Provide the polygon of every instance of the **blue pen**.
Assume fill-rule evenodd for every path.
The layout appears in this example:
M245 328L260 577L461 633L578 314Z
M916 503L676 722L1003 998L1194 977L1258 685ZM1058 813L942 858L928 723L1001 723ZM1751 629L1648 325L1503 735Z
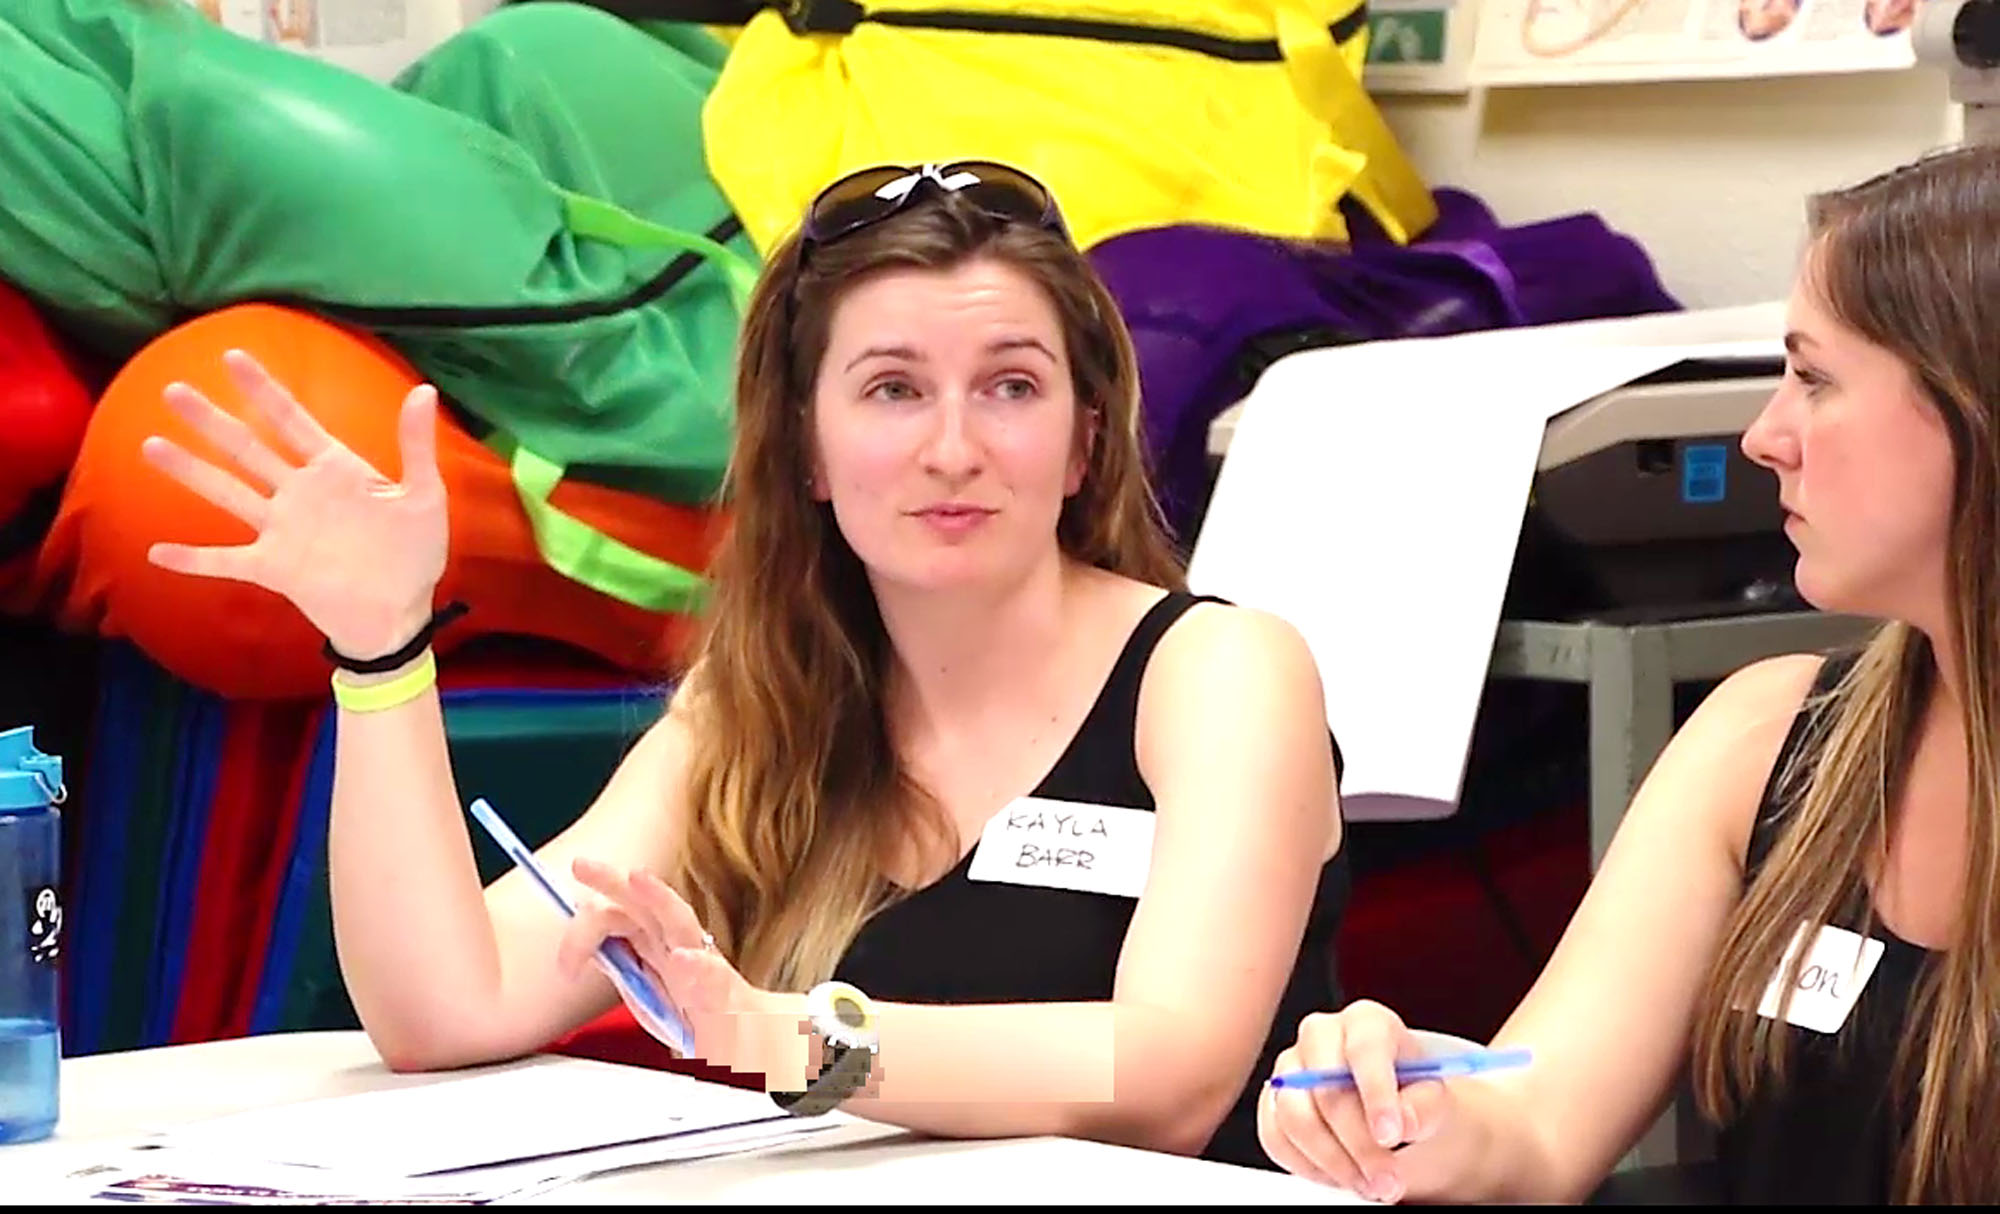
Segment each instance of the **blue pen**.
M1421 1081L1455 1078L1526 1066L1531 1060L1531 1050L1524 1048L1501 1050L1476 1050L1417 1059L1400 1060L1395 1064L1394 1073L1399 1086ZM1308 1070L1289 1072L1271 1077L1270 1087L1282 1089L1307 1089L1331 1086L1353 1086L1353 1075L1346 1067L1327 1070Z
M613 937L602 941L597 953L608 967L611 978L636 1014L648 1022L645 1027L663 1039L684 1057L692 1057L692 1041L688 1029L657 985L650 979L628 941ZM567 917L574 917L576 910L552 882L524 844L484 798L476 798L469 804L470 815L483 827L503 852L537 884Z

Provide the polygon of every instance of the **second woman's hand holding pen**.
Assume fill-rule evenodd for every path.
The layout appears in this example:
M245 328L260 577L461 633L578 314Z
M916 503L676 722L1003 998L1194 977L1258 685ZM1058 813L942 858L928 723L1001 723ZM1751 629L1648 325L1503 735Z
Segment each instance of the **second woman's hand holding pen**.
M1279 1055L1273 1073L1344 1068L1353 1071L1354 1085L1263 1091L1258 1108L1259 1141L1272 1158L1294 1172L1385 1202L1403 1197L1407 1182L1397 1174L1397 1150L1407 1144L1429 1141L1448 1117L1455 1102L1448 1083L1423 1080L1398 1089L1395 1062L1422 1056L1425 1050L1394 1011L1363 999L1336 1013L1316 1013L1302 1021L1297 1044Z

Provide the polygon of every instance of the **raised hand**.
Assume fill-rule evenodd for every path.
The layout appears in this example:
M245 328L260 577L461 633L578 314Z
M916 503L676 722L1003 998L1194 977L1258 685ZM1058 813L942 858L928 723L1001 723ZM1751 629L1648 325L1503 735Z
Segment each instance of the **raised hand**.
M201 546L162 541L148 549L151 562L174 572L255 584L287 598L345 655L372 658L404 645L430 618L434 590L444 571L449 539L445 494L436 458L436 390L418 386L402 402L398 428L402 479L394 482L325 431L295 397L247 353L232 350L223 357L230 377L279 441L275 450L252 427L185 383L170 384L163 395L169 407L234 467L219 467L162 435L146 438L141 451L149 462L188 489L243 521L255 535L247 544Z

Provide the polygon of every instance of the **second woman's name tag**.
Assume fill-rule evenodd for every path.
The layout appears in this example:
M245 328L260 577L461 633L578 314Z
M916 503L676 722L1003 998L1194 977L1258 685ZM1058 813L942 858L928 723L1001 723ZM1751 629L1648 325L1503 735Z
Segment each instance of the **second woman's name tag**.
M1824 925L1818 931L1798 975L1783 1017L1787 1022L1822 1034L1836 1033L1845 1022L1877 966L1886 946L1880 941L1836 926ZM1806 940L1806 927L1802 925L1781 959L1758 1008L1758 1015L1776 1019L1785 991L1785 978L1790 964Z
M1150 867L1156 815L1149 811L1029 797L1010 804L988 821L967 873L970 879L1097 893L1137 898L1143 891Z

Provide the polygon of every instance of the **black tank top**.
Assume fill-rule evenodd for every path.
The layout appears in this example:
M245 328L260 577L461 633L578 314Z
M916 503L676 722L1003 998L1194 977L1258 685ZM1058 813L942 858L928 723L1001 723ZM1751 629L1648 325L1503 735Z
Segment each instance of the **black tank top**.
M945 876L892 904L865 924L837 967L835 976L884 1001L932 1004L1027 1002L1094 1002L1111 1000L1119 954L1136 907L1136 898L969 879L970 854ZM1032 796L1153 811L1155 800L1140 774L1134 745L1141 680L1159 639L1198 597L1175 591L1157 602L1136 625L1085 720ZM1203 1158L1273 1169L1256 1139L1255 1108L1260 1087L1307 1013L1340 1007L1332 947L1349 889L1345 844L1323 867L1297 959L1256 1064L1240 1097L1205 1150Z
M1840 1030L1832 1035L1788 1025L1788 1071L1783 1085L1766 1083L1731 1123L1718 1129L1718 1178L1729 1203L1887 1204L1890 1199L1904 1110L1913 1102L1892 1090L1895 1060L1917 986L1934 955L1898 937L1877 922L1866 929L1886 946L1875 970ZM1786 823L1776 790L1780 774L1806 739L1816 711L1807 706L1798 713L1765 790L1746 857L1746 883L1770 854ZM1848 652L1828 658L1816 678L1807 705L1832 688L1857 656ZM1867 920L1865 896L1830 919L1834 925L1859 932Z

